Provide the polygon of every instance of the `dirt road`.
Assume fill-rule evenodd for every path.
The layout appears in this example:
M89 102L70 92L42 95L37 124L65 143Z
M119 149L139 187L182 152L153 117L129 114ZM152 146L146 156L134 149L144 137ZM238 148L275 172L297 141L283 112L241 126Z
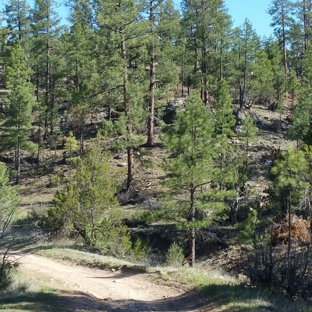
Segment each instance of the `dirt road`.
M170 286L159 284L150 274L133 272L107 271L78 266L68 263L28 254L23 256L20 260L21 265L20 269L35 282L44 283L46 287L57 290L61 295L62 305L65 311L125 311L129 312L134 311L187 311L191 312L208 311L212 311L207 299L201 299L198 293L185 291L177 286Z

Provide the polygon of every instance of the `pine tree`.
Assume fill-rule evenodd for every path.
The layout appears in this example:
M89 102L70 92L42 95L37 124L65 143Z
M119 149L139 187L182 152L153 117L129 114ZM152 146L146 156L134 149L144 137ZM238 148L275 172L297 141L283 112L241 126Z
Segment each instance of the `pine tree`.
M312 103L311 99L312 93L312 87L311 83L312 75L312 50L311 46L309 46L304 56L303 63L304 72L303 72L301 88L298 98L298 102L293 111L292 116L293 122L288 132L291 139L295 140L299 143L304 143L310 145L312 144L311 116L312 108Z
M272 16L272 21L271 26L274 27L274 33L277 38L281 44L283 53L283 60L284 72L286 78L288 74L288 72L287 44L289 43L289 32L290 28L293 23L292 10L293 10L292 1L288 0L272 0L271 4L267 12Z
M277 106L281 104L285 96L286 86L286 80L284 68L283 63L283 55L278 42L273 40L273 37L264 42L264 49L271 63L272 73L273 71L273 76L271 84L273 88L274 92L274 101L276 101ZM274 102L269 102L272 103Z
M45 138L54 135L55 119L57 117L56 94L58 90L56 81L59 76L59 65L63 69L64 61L62 53L56 54L60 47L57 43L59 35L61 29L59 25L60 20L54 8L56 3L52 0L36 0L34 9L32 11L32 30L31 28L32 40L31 62L35 77L35 82L38 105L42 106L44 110L44 130Z
M165 1L151 0L147 3L148 8L150 31L148 35L147 51L149 60L149 91L147 96L148 100L148 106L149 114L147 124L147 141L146 146L154 146L154 127L155 103L157 99L165 95L167 89L178 81L176 66L173 60L177 50L173 44L174 40L177 36L179 28L179 16L177 11L173 9L173 4L170 0Z
M232 100L229 93L229 89L227 84L225 80L221 80L218 84L218 87L216 95L216 102L214 103L214 107L216 111L215 116L216 121L215 122L216 134L222 134L226 136L234 135L232 129L235 125L236 121L233 112L234 106L233 108Z
M45 226L51 231L61 231L67 235L77 234L82 237L89 246L93 246L100 249L104 252L110 252L116 256L120 256L129 251L131 247L130 235L126 228L121 222L121 216L118 212L118 203L116 195L117 190L121 183L122 170L112 170L109 161L109 155L102 152L102 149L98 141L94 141L86 151L85 155L78 158L73 161L73 177L66 184L64 190L57 192L54 197L54 206L48 212L48 217L45 221Z
M282 155L282 159L276 160L271 170L275 177L273 181L273 186L276 191L277 195L282 195L286 204L282 206L285 208L282 210L283 214L289 213L289 209L291 209L300 202L304 190L310 185L306 179L307 177L306 173L308 172L308 164L307 160L303 151L291 148L286 151Z
M212 103L208 93L215 93L217 81L224 77L223 70L223 63L226 44L231 28L231 21L230 17L227 13L224 5L224 1L220 0L207 0L203 1L195 0L186 0L182 2L183 18L182 23L189 52L192 56L191 61L193 65L192 85L201 90L201 97L205 105Z
M282 215L287 215L288 223L288 253L287 257L288 267L288 273L291 268L292 236L291 234L292 224L292 219L291 215L293 212L293 208L299 204L310 185L307 179L306 173L308 172L309 168L308 162L303 151L290 148L284 152L281 159L276 160L271 170L275 177L273 181L273 187L276 193L281 199L281 209Z
M240 134L240 136L244 138L245 142L245 151L248 157L249 152L250 142L254 140L256 136L257 132L257 127L255 126L253 117L247 112L247 113L244 120L243 121L242 126L242 130Z
M14 234L12 228L12 224L14 220L16 211L19 205L20 199L18 195L18 186L11 186L9 182L9 174L4 163L0 163L0 242L5 239L7 247L2 246L0 270L0 288L1 290L10 282L12 265L12 259L10 258L8 253L11 247L11 246L7 244L8 236Z
M311 0L298 0L293 3L293 9L296 20L294 20L290 30L290 41L291 47L290 52L292 56L294 63L296 58L297 60L299 55L303 56L305 52L308 48L310 42L312 38L312 33L311 29L312 23L312 5ZM300 56L298 61L303 58Z
M73 23L69 33L65 34L62 41L66 55L66 72L69 82L67 86L68 98L71 104L71 108L70 113L73 117L76 130L78 130L80 134L80 153L83 154L84 150L84 138L86 117L91 110L94 103L92 96L98 92L96 79L99 77L96 74L96 65L97 61L93 55L94 44L92 42L95 36L92 30L83 23L85 18L79 20L80 13L75 11L73 7ZM75 16L79 16L76 19Z
M32 119L31 114L34 103L34 90L32 85L29 80L31 72L26 64L24 52L18 40L14 45L12 49L9 63L6 70L6 74L7 86L10 90L7 100L8 107L6 113L6 119L2 124L0 128L0 136L1 140L0 147L0 151L6 151L10 149L15 149L15 154L16 185L19 184L20 177L21 155L21 150L34 150L37 146L29 139L32 129Z
M271 62L268 57L267 53L261 48L256 52L255 61L250 65L251 71L251 76L250 83L248 87L248 92L247 92L249 99L249 103L271 103L274 99L274 89L272 85L273 77L274 79L274 74Z
M236 85L236 89L239 94L239 98L240 108L242 108L249 105L250 99L248 96L251 88L251 82L254 78L254 65L257 61L257 54L260 48L260 41L255 31L252 27L251 23L246 19L244 24L239 28L236 29L237 38L234 42L234 46L232 52L232 56L234 63L234 71L231 78Z
M31 23L30 14L30 8L26 1L27 0L11 0L5 7L4 13L6 17L6 22L10 41L13 41L17 39L20 41L24 49L26 50L25 46L29 38L30 32L30 21Z
M193 93L186 105L186 112L179 111L175 123L174 127L168 127L164 129L164 134L162 138L165 147L169 152L173 153L173 158L167 159L164 168L167 173L167 178L165 183L173 197L184 195L185 199L175 199L171 207L167 208L166 215L176 220L182 221L181 227L190 231L190 238L189 236L191 254L192 266L195 266L195 256L196 230L203 225L203 221L199 216L201 211L205 208L205 204L200 200L201 192L201 188L210 184L213 176L213 157L216 156L215 143L213 138L214 126L213 117L202 104L201 99Z
M100 75L101 79L106 84L103 88L102 93L110 94L107 98L109 103L115 102L125 112L127 133L126 137L128 170L127 175L127 189L131 189L134 178L134 148L142 144L141 137L137 135L138 126L145 118L143 107L144 90L146 90L145 70L145 66L142 62L142 57L146 52L146 29L148 29L148 23L140 14L142 7L137 1L131 0L127 0L117 3L114 1L98 1L95 11L97 16L99 31L99 42L104 48L102 62L98 67L101 68L106 65L105 71ZM108 74L108 80L105 79Z

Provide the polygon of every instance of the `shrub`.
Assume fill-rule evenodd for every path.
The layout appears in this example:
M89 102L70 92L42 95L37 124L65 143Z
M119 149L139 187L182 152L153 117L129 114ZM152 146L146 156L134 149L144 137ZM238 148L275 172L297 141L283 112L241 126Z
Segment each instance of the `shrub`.
M14 240L13 232L11 225L15 215L16 210L18 206L19 201L18 190L16 186L9 185L9 175L4 164L0 162L0 245L4 239L4 238L9 237L10 242ZM11 272L16 262L10 261L9 256L9 247L4 247L4 252L0 258L1 263L0 266L0 289L6 288L9 284L11 280Z
M172 243L169 248L167 253L166 260L166 265L169 266L177 267L181 266L181 264L184 258L183 248L178 245L179 244L173 243Z

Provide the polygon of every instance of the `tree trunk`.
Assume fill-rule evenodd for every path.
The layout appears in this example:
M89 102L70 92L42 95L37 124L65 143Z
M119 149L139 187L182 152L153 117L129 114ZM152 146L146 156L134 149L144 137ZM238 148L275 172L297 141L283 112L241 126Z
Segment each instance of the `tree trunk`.
M81 125L80 130L80 155L83 155L84 151L84 125Z
M124 69L123 78L123 102L127 118L127 128L128 140L130 140L129 144L127 148L127 162L128 166L127 171L127 191L131 188L134 177L134 159L133 154L134 150L131 142L132 130L132 126L131 109L130 105L128 101L128 69L126 44L126 40L123 29L120 30L121 36L121 53L123 61L123 71Z
M19 146L15 148L15 162L16 178L16 185L19 185L20 179L20 148Z
M134 151L133 147L128 147L127 150L127 160L128 164L127 179L127 190L129 190L131 188L134 177L134 156L133 158Z
M196 246L196 230L194 227L191 229L190 240L191 258L191 266L194 267L195 267ZM195 193L195 189L193 185L192 183L190 190L190 218L193 223L195 220L195 211L196 211L194 203L195 198L194 197Z
M191 265L194 269L195 265L196 248L196 232L195 228L192 228L191 231Z
M154 92L156 88L156 83L155 79L156 71L156 57L154 49L154 43L152 43L152 46L150 54L150 72L149 77L150 75L149 97L149 113L147 129L147 141L146 145L149 146L154 146L154 122L155 100L155 96ZM150 14L149 19L152 24L151 35L152 33L152 40L154 40L153 36L154 34L153 28L154 22L154 16L155 12L154 0L150 0Z

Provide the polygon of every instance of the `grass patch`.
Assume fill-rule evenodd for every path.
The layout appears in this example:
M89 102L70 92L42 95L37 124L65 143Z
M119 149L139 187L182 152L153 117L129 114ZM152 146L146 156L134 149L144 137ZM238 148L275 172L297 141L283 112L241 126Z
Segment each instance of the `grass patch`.
M120 260L112 257L100 255L82 251L65 248L52 248L40 249L36 250L36 254L50 258L64 260L72 262L76 264L93 268L105 269L109 269L124 270L129 269L142 272L146 272L147 268L145 265L135 264L125 260Z

